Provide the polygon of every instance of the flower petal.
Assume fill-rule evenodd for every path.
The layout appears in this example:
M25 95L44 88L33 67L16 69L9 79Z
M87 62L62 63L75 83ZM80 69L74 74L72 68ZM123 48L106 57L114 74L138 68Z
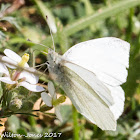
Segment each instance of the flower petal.
M5 73L3 74L9 75L9 72L6 66L2 63L0 63L0 73Z
M21 61L21 57L13 51L9 49L5 49L4 52L5 55L16 62L20 62Z
M42 92L41 95L41 97L43 101L47 106L52 107L52 99L46 92Z
M37 85L33 85L29 83L25 82L21 82L20 81L19 86L22 86L26 88L31 91L36 92L41 92L45 90L43 87Z
M17 69L15 68L17 67L13 66L14 65L17 65L17 62L13 61L13 60L6 56L3 56L2 59L3 60L8 62L12 64L14 64L12 65L8 64L6 62L5 65L12 69Z
M52 97L54 98L54 96L56 96L54 84L50 81L48 83L48 90Z
M16 82L11 80L10 77L0 77L0 81L1 81L8 84L15 84Z
M32 73L26 72L28 71L25 71L21 72L21 73L19 77L19 79L23 78L27 78L26 79L25 81L29 82L31 84L37 84L39 79L40 78Z
M26 68L30 68L29 67L28 63L25 63L24 67Z
M60 105L59 105L55 107L55 113L58 119L62 122L63 122L62 116L60 112Z

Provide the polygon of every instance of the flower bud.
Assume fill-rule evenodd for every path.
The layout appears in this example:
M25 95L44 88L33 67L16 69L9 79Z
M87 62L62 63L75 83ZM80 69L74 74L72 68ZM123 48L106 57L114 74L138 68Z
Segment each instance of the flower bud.
M40 107L40 109L41 112L44 112L52 109L53 107L46 106L46 104Z
M9 105L9 109L12 111L14 111L14 112L19 110L22 106L22 100L17 98L15 98L11 100Z
M57 100L61 103L65 102L66 98L65 96L60 96Z
M51 103L55 106L59 105L61 103L65 102L66 98L65 96L60 96L57 100L53 100L53 103Z
M23 100L23 104L21 109L18 111L25 113L31 112L34 104L33 103L33 102L27 100Z
M36 102L39 98L39 96L37 94L33 93L28 97L28 100L32 102Z
M8 104L12 101L10 100L16 99L14 98L19 98L18 95L19 94L15 91L11 91L13 92L9 91L7 95L7 96L6 100Z

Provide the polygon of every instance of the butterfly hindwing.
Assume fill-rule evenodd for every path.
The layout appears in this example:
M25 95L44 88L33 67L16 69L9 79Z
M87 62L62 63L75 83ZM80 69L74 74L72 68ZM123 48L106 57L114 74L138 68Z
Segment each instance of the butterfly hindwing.
M82 72L80 73L86 74L87 77L91 76L92 78L91 72L77 65L70 63L68 65L68 62L66 66L66 64L60 68L64 69L63 70L63 73L60 77L59 75L58 81L62 88L70 99L78 111L89 120L93 123L97 125L103 130L115 130L116 128L116 121L113 115L113 114L106 103L96 92L99 87L93 89L90 84L85 81L85 79L81 79L83 78L77 74L79 72L77 71L78 69ZM100 86L100 88L102 88L101 85L97 85L101 82L95 81L96 78L91 81L96 85ZM108 101L108 103L112 104L112 101ZM109 91L108 89L106 92ZM76 69L76 73L75 71Z

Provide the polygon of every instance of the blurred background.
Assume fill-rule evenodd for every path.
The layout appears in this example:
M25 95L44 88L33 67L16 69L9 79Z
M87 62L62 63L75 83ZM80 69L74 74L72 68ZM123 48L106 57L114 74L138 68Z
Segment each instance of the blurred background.
M51 137L46 138L24 137L23 139L52 139L73 140L71 139L80 140L120 140L140 140L140 0L70 0L72 1L64 0L0 0L0 53L3 54L3 51L6 47L21 55L27 52L31 54L30 65L31 66L37 65L46 62L46 55L40 51L44 51L47 52L47 47L36 45L33 43L27 41L28 38L34 42L41 43L49 47L53 47L53 42L49 32L51 28L56 50L59 54L63 54L69 48L75 44L92 39L109 36L116 37L128 41L131 45L129 74L126 83L122 85L125 92L125 98L126 96L124 111L118 122L117 129L115 132L107 131L103 131L93 124L88 121L76 111L69 101L64 104L61 108L61 111L64 119L64 123L61 123L53 117L52 117L40 112L36 113L38 117L23 115L13 115L7 119L1 121L6 126L0 127L1 134L5 128L5 132L28 135L26 133L43 134L51 132L56 133L61 132L62 134L60 138L55 138ZM43 77L40 80L41 83L48 81ZM61 89L57 89L58 93L64 94ZM40 97L36 96L35 101ZM45 65L41 70L45 69ZM21 139L23 138L13 138L16 139ZM45 19L47 14L47 20ZM7 137L2 139L8 139Z

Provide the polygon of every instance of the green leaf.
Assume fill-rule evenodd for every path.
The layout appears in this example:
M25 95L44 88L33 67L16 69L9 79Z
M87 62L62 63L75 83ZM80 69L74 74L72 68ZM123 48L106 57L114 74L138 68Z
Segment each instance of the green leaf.
M63 53L67 50L68 50L68 41L67 37L64 32L63 27L63 26L60 20L58 20L57 23L57 39L59 42L59 43L61 50Z
M8 127L9 125L8 129L13 132L16 133L18 131L16 130L20 128L20 122L19 118L14 115L12 115L12 116L8 118Z
M124 1L119 1L119 2L111 6L103 8L104 9L101 9L94 14L86 16L76 21L72 24L68 25L65 29L65 31L68 36L74 34L74 33L79 31L87 27L93 23L97 22L97 21L106 19L107 18L115 15L130 8L134 7L140 4L140 0L122 0Z
M0 40L2 40L6 38L6 36L1 30L0 32Z
M29 116L28 119L29 122L32 127L35 127L36 125L36 121L34 117L33 116Z
M63 121L67 121L72 114L72 106L70 105L61 105L60 103L60 112L62 116L63 120Z
M53 11L57 18L58 17L62 20L60 21L66 20L68 20L64 22L68 23L70 23L77 17L74 16L74 12L72 8L73 7L68 6L64 6L60 8L54 8ZM76 5L75 7L77 8Z
M6 17L2 17L4 18L0 19L0 21L7 21L12 24L18 29L20 29L19 25L17 23L16 18L8 16Z
M31 126L26 122L25 121L21 121L21 127L22 127L29 130L30 131L31 130Z
M3 93L3 90L1 85L1 81L0 84L0 99ZM0 78L2 76L0 73Z
M26 39L26 40L24 38L25 42L27 39L29 39L34 42L38 42L37 43L41 41L42 40L41 37L43 36L43 32L39 29L41 28L37 28L37 30L35 27L29 26L25 26L27 27L23 27L21 30L22 33Z
M55 33L57 32L57 29L55 23L55 19L52 13L51 14L51 10L45 5L44 4L42 1L38 0L34 0L38 7L42 15L45 20L46 21L47 21L47 23L52 32ZM47 16L47 20L46 19Z
M126 92L128 97L132 97L132 96L136 91L136 90L139 85L140 84L135 81L138 81L140 78L140 57L139 57L135 59L131 57L130 58L130 64L128 72L128 76L127 81L123 86L123 87L125 91L125 94Z
M3 4L1 5L0 14L0 19L1 17L2 16L4 11L9 7L10 7L10 4ZM1 16L1 14L2 14L2 15Z
M93 14L95 12L91 4L90 0L81 0L81 2L83 2L85 6L85 10L87 15ZM97 28L97 25L93 24L91 26L90 24L90 28L94 33Z
M18 134L23 135L25 135L26 137L27 133L27 132L25 128L20 128L17 130Z

